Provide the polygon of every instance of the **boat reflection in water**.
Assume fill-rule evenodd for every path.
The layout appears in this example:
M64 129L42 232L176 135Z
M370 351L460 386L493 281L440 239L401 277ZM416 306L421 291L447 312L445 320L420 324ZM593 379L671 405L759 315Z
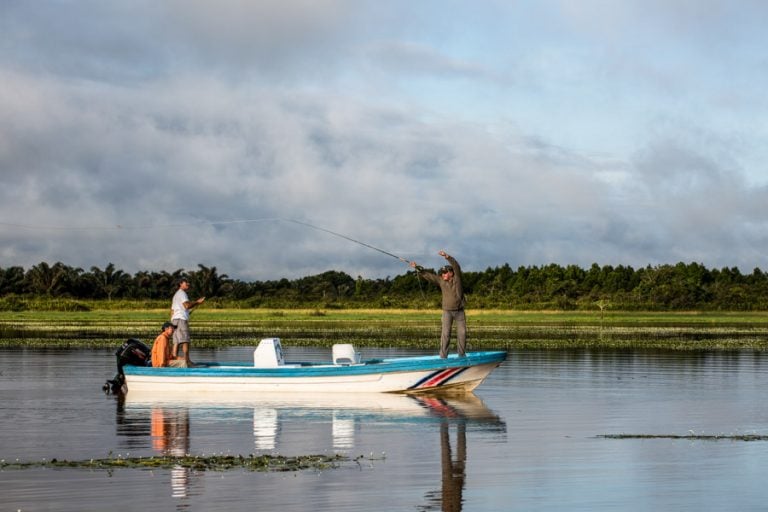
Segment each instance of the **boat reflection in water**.
M317 451L317 443L331 443L335 451L342 453L356 447L356 435L367 426L379 423L438 424L442 475L440 489L426 494L427 503L421 510L461 510L467 452L467 431L478 430L496 435L506 433L506 424L473 393L450 397L374 393L326 394L298 394L284 393L264 394L257 398L231 393L224 395L211 393L188 396L164 394L161 398L133 392L127 394L122 412L118 411L118 433L127 436L133 446L137 446L137 435L149 435L153 451L165 455L182 455L190 452L190 410L194 421L207 423L237 419L246 422L252 414L253 447L256 452L299 450ZM293 440L286 430L296 434L295 426L310 422L327 425L330 419L329 439ZM175 497L184 497L189 491L190 473L178 471L172 475L172 492ZM451 443L452 431L456 438L455 452ZM147 423L141 418L149 418L150 428L141 427ZM313 432L323 432L323 428L313 428Z

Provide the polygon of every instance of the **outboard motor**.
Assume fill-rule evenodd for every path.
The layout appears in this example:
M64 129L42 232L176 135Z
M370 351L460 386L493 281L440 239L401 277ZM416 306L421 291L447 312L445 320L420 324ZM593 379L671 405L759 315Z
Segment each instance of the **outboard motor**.
M137 339L131 338L124 342L116 352L117 368L118 372L114 379L106 381L103 387L103 391L107 394L118 394L123 391L124 381L123 365L143 366L147 366L151 365L151 351L149 347L141 341Z
M131 338L124 342L116 352L117 364L118 372L122 374L122 368L124 365L143 366L151 365L151 351L149 347L141 341L137 339Z

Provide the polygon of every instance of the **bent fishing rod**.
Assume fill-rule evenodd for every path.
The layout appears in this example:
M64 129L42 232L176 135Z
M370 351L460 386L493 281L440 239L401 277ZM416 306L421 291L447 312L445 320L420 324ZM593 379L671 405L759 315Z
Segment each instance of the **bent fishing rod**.
M376 251L399 260L411 266L411 261L379 248L352 238L348 236L317 226L304 222L293 219L281 218L280 220L291 222L336 236ZM413 266L415 267L417 280L422 297L426 298L425 292L423 290L419 273L424 268L414 263L413 261Z
M397 259L409 265L411 264L411 261L379 248L358 240L356 240L350 237L327 229L304 222L293 219L284 218L280 220L291 222L324 232L350 241Z

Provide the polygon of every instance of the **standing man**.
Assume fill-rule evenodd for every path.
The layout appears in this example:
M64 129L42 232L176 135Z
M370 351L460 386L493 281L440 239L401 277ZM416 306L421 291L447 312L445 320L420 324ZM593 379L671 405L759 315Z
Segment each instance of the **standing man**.
M178 289L174 295L172 301L172 312L171 321L175 327L173 334L173 349L172 353L174 358L179 358L178 350L181 349L183 355L180 358L184 360L189 367L194 366L189 357L189 351L190 337L188 324L191 311L196 307L204 302L205 297L201 297L194 301L190 301L186 292L191 286L186 278L181 278Z
M162 332L156 338L153 344L151 352L152 367L186 367L186 361L178 359L172 356L171 341L175 328L171 322L165 322L162 326Z
M448 353L452 326L456 322L457 340L457 350L459 357L465 357L467 331L464 308L466 303L461 280L461 270L458 262L444 251L440 250L438 254L447 260L449 264L442 267L439 271L439 275L424 269L412 261L410 265L415 268L419 276L438 285L442 293L442 324L440 358L446 358Z

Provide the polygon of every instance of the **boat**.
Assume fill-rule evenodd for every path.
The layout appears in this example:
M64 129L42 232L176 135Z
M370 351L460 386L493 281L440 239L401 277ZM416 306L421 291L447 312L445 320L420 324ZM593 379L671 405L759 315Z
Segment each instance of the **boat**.
M189 393L234 392L262 393L267 392L314 393L397 393L416 394L423 393L458 394L470 392L479 386L488 375L506 359L507 353L503 351L468 352L463 356L452 354L445 358L434 355L363 360L352 344L335 344L332 348L332 359L327 362L285 362L280 338L266 338L261 340L254 352L254 362L219 362L199 363L189 368L161 367L146 366L150 350L137 339L128 340L118 351L118 378L108 383L120 384L121 391L140 393L162 393L182 390Z

